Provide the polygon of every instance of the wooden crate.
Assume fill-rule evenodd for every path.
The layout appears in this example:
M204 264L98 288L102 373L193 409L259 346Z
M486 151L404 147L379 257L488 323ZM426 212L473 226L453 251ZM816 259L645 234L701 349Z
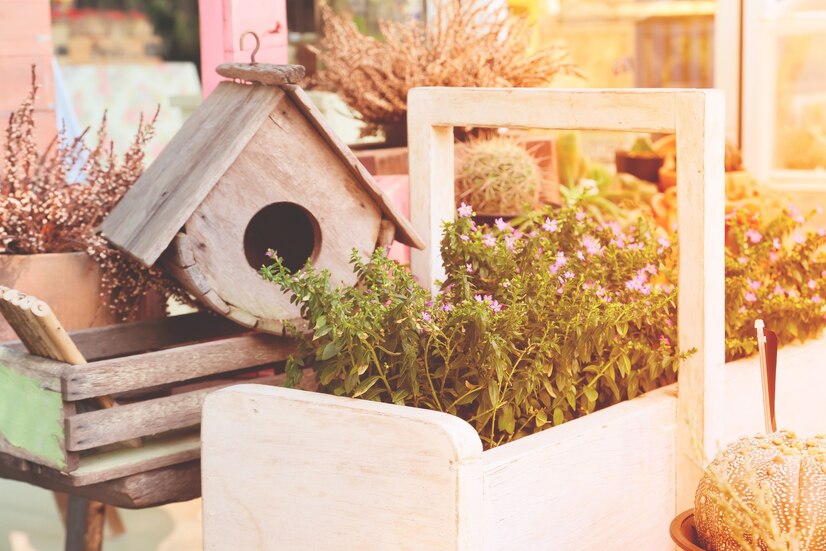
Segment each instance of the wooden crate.
M275 367L294 351L294 342L288 338L254 333L225 319L204 313L81 330L70 334L89 364L72 365L31 355L18 342L0 346L0 476L20 479L53 489L92 487L130 477L166 468L164 477L175 477L173 467L188 464L196 470L200 451L199 431L201 406L206 395L218 388L243 381L277 385L284 377L275 373ZM125 489L121 506L138 506L134 498L146 500L146 495L129 495ZM100 410L95 399L110 395L118 405ZM185 478L199 486L191 468Z

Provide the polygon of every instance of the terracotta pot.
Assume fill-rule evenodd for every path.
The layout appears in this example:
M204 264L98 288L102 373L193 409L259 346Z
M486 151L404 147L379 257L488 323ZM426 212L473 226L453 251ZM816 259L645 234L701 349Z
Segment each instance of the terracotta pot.
M693 509L690 509L676 516L670 525L669 531L672 539L679 549L686 551L705 551L704 547L700 547L695 528Z
M656 183L659 181L659 170L664 163L664 158L654 154L637 154L626 151L619 150L615 152L616 173L625 173L630 174L638 178L649 182Z
M100 297L100 273L97 265L86 253L72 253L41 254L29 255L0 255L0 284L32 295L45 301L53 310L56 316L67 330L73 330L105 325L114 324L116 320ZM0 342L16 339L14 332L0 316Z

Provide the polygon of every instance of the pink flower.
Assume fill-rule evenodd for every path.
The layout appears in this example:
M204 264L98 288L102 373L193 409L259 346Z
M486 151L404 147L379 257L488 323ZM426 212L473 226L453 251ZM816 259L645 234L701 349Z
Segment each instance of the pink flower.
M500 217L495 219L494 223L498 230L503 231L511 231L514 229Z
M270 248L266 251L265 255L269 258L274 259L277 257L277 254L275 250L271 248Z
M585 235L582 239L582 244L587 253L591 255L596 255L600 253L602 249L601 245L598 240L593 237L589 235Z
M460 235L459 239L465 242L469 241L469 236L462 234L464 235Z
M449 312L453 311L454 307L451 303L446 303L442 305L442 310L445 312Z
M475 221L471 221L470 226L470 228L472 232L476 232L478 228L477 225Z
M542 226L542 228L549 232L553 233L558 231L558 225L556 220L552 220L547 216Z
M808 287L813 290L816 289L817 285L817 283L815 280L811 279L807 282Z
M581 221L585 219L586 215L585 211L583 210L579 210L576 214L576 219L577 221Z
M585 259L584 255L582 251L578 251L577 254L578 259L582 261L586 260Z
M473 296L475 297L473 298L477 301L475 302L483 302L483 299L481 295L477 294Z
M784 289L778 284L777 284L774 289L773 292L775 295L784 295L785 293Z
M659 338L660 344L663 346L670 347L671 343L670 339L664 335L661 335Z
M805 221L804 217L802 216L794 205L790 205L787 207L787 211L790 217L798 223L804 223Z
M513 251L514 251L514 245L517 239L518 238L514 235L506 235L504 239L505 239L505 245L508 250Z
M502 287L505 288L506 288L510 287L511 283L510 281L505 281L502 283Z
M430 322L433 320L432 319L431 315L427 312L423 312L421 316L424 322Z
M637 271L635 276L625 284L627 289L640 292L642 294L647 296L651 293L652 287L648 282L648 274L645 268Z
M574 277L574 273L570 271L567 271L563 274L566 279L570 279Z
M817 235L821 237L826 236L826 229L825 229L821 227L817 231Z
M824 300L818 295L814 295L811 299L813 303L818 304L822 302Z
M751 243L756 244L760 242L763 238L762 234L758 231L754 229L750 229L745 232L746 237L748 238Z
M462 202L460 206L457 210L459 217L462 218L470 217L474 214L471 206L466 204L467 203Z
M466 263L466 272L469 273L473 273L473 268L471 263Z
M558 287L560 288L557 288L557 294L561 294L560 295L564 293L564 289L562 287Z
M496 242L496 238L490 233L488 233L483 236L482 241L483 244L489 247L491 247L495 246Z
M769 253L769 259L770 263L774 263L777 261L778 257L777 253L776 253L772 251L772 252Z
M781 243L779 238L774 238L772 243L773 247L774 248L778 250L781 248Z
M497 300L493 299L492 299L489 304L494 313L499 313L502 309L502 305Z
M748 302L754 302L758 299L757 298L756 294L752 292L747 292L745 295L745 300Z
M563 251L559 251L556 258L555 263L555 264L559 269L567 263L567 259Z
M803 234L799 233L795 233L794 237L793 235L793 240L797 243L802 245L805 241L805 237Z
M672 326L673 324L673 322L669 317L665 322L667 326Z
M671 242L670 241L667 237L663 236L659 237L657 241L661 246L661 247L666 248L671 246Z
M799 296L798 292L794 289L790 289L788 292L788 296L792 298L796 298Z
M738 263L742 265L743 265L747 264L748 260L747 257L743 256L742 256L738 258Z
M750 279L747 279L748 284L752 289L756 290L760 288L761 286L761 282L759 281L754 281Z

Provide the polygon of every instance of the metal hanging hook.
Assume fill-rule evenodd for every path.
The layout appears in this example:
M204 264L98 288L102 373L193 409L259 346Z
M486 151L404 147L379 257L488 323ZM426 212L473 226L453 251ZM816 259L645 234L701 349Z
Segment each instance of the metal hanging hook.
M252 35L255 40L255 47L250 55L250 63L256 65L255 56L259 50L260 46L260 40L258 36L255 32L251 31L247 31L242 33L239 40L239 46L240 50L244 50L244 38L248 35Z

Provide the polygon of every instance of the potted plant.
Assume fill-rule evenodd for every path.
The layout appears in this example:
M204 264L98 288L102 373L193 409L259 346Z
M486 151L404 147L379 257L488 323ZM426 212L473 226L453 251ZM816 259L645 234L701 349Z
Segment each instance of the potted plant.
M95 233L96 227L142 172L143 148L152 136L154 120L140 124L134 141L120 160L107 140L105 118L97 133L97 144L93 149L84 144L85 134L72 140L60 132L45 151L38 151L34 138L34 105L37 89L33 70L31 89L27 98L9 117L0 169L0 283L38 297L48 303L67 329L80 329L148 315L165 315L165 297L177 293L177 286L155 269L146 268L109 246L104 239ZM0 340L14 339L14 333L3 321L0 325ZM154 297L147 295L151 291L157 292Z
M542 179L542 171L538 161L523 147L509 137L495 137L490 139L474 140L465 144L457 158L457 165L455 182L457 203L465 203L475 205L477 222L492 223L499 217L508 220L525 212L533 210L539 207L540 190L543 186Z
M632 146L629 150L617 150L615 154L616 171L619 173L627 173L646 181L656 183L659 181L659 171L666 159L655 151L650 138L646 137L639 137L634 142Z

